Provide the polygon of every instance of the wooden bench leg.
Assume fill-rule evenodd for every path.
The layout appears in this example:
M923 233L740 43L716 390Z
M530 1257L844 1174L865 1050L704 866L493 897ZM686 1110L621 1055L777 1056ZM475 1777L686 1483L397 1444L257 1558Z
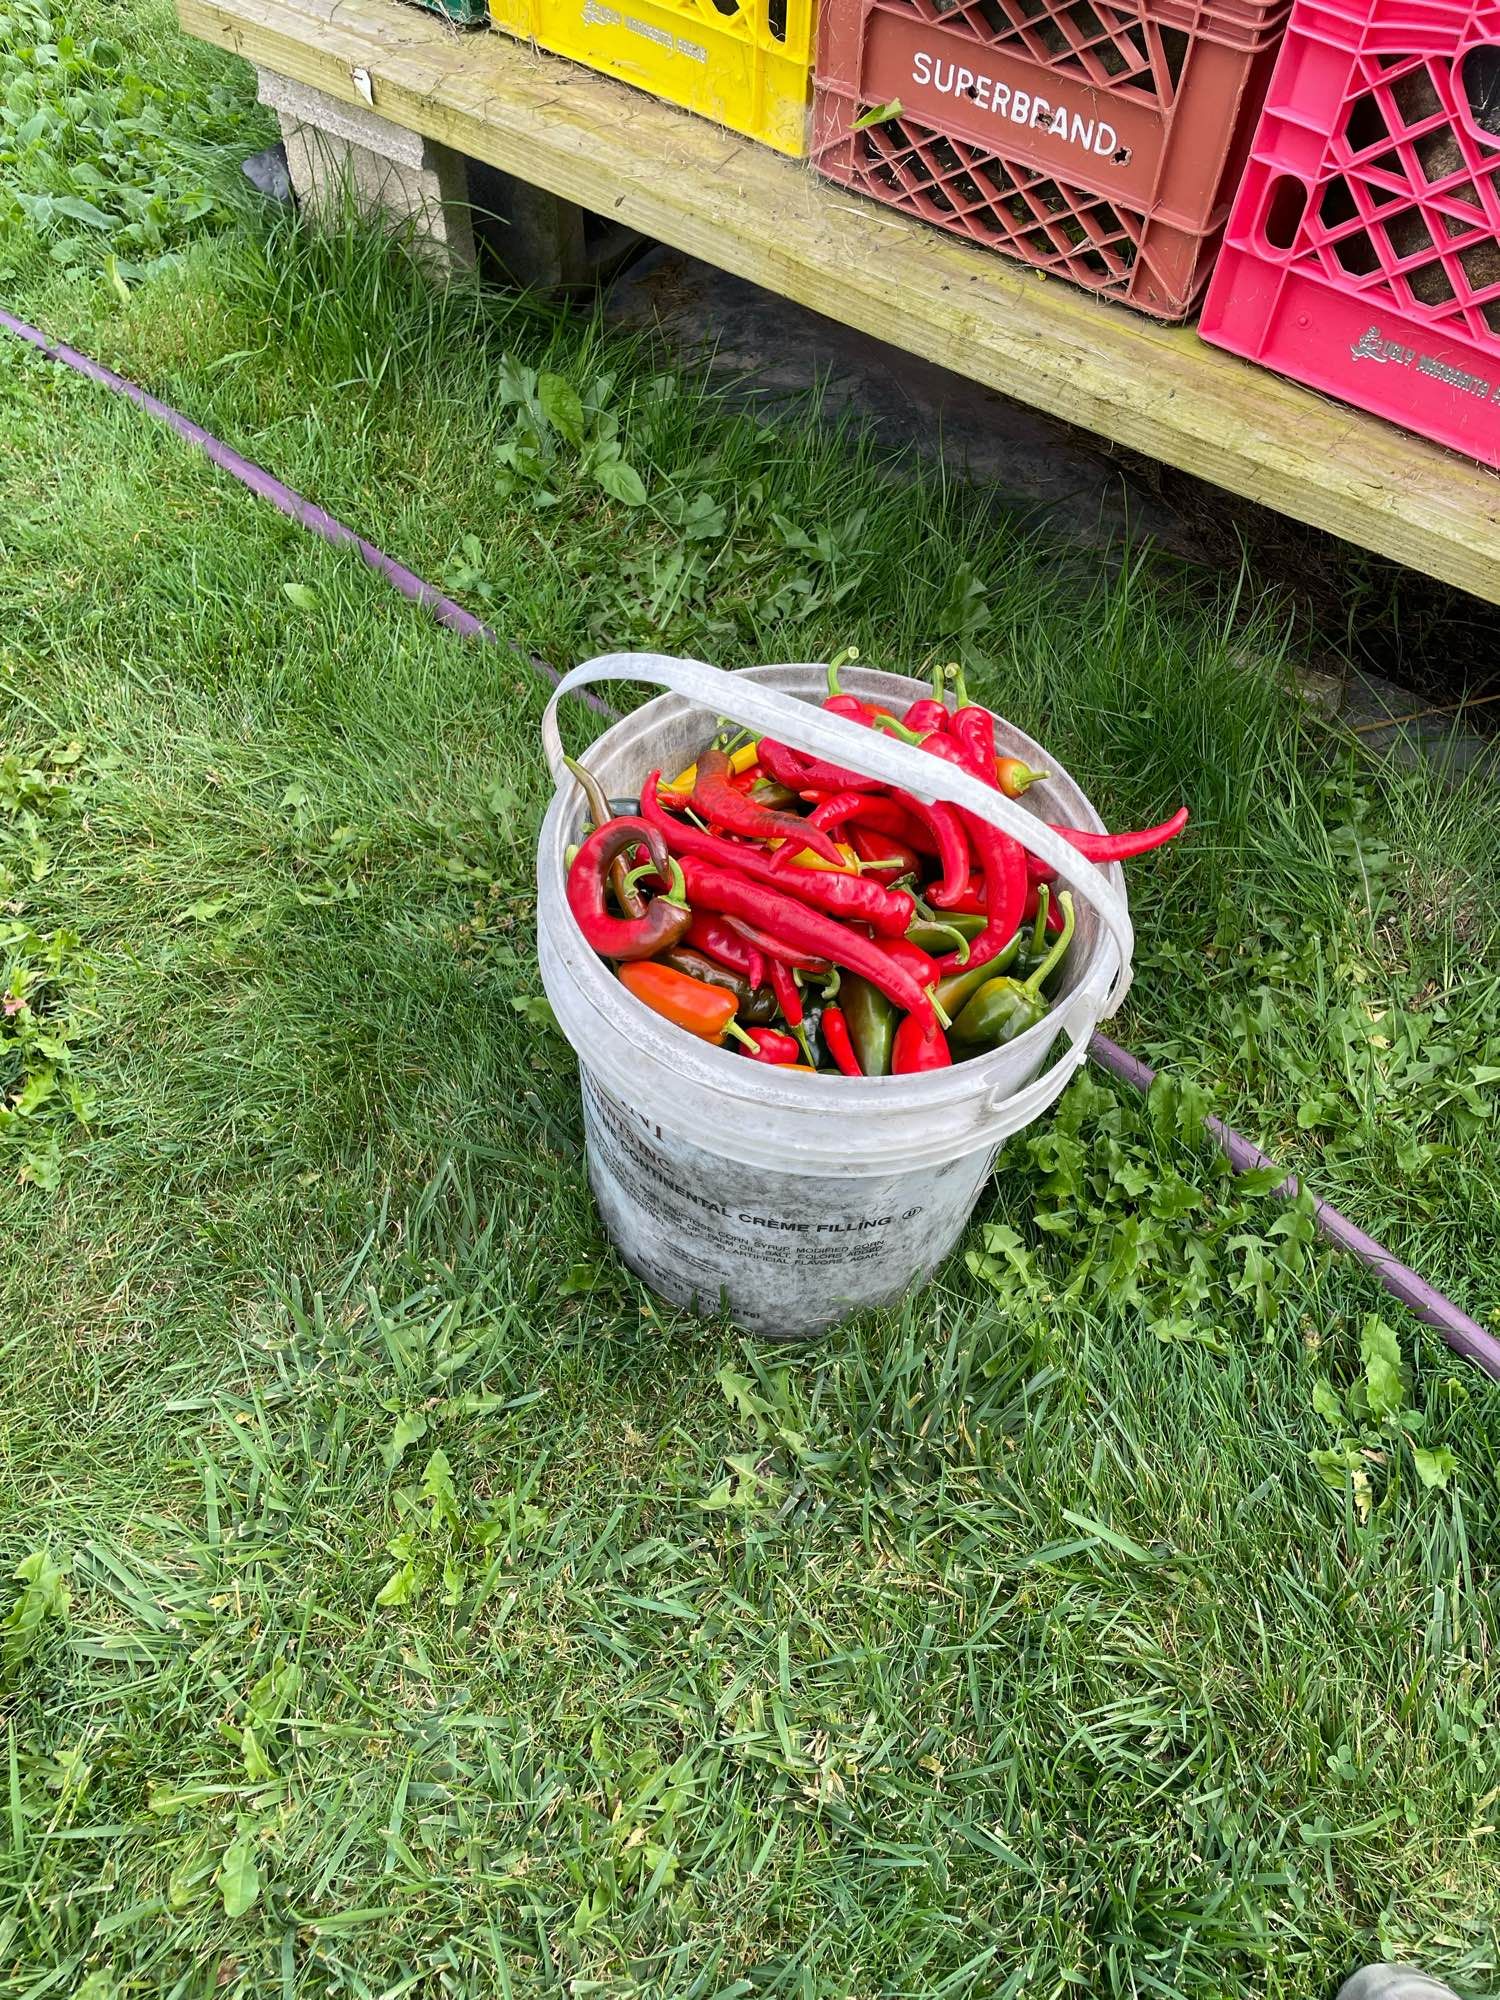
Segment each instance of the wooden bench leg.
M450 149L379 117L375 112L344 104L317 90L260 69L258 98L279 114L292 187L304 212L315 218L336 216L348 198L365 213L389 219L394 226L413 230L413 248L436 277L451 277L473 270L475 255L466 160Z

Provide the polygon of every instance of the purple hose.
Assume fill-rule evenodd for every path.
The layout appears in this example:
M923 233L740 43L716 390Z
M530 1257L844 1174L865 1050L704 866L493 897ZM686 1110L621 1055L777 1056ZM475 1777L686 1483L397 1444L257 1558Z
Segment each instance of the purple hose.
M1438 1332L1451 1348L1500 1381L1500 1341L1331 1205L1315 1197L1315 1224L1326 1240L1355 1257L1368 1268L1380 1284L1419 1319ZM1090 1055L1111 1073L1143 1092L1148 1090L1157 1072L1103 1035L1095 1034L1090 1043ZM1274 1162L1247 1139L1211 1116L1205 1121L1237 1172L1276 1167ZM1275 1192L1286 1199L1294 1198L1300 1189L1298 1179L1289 1173Z
M127 379L0 309L0 325L44 355L131 401L169 427L211 461L288 517L335 547L354 546L366 564L410 600L423 606L449 631L490 644L505 643L554 686L561 676L543 659L499 638L490 627L333 517L212 436L205 429ZM1325 1238L1361 1261L1393 1296L1440 1334L1454 1350L1500 1381L1500 1341L1326 1202L1315 1201L1316 1225ZM1149 1088L1156 1072L1107 1038L1095 1034L1089 1049L1097 1063L1143 1092ZM1206 1122L1238 1172L1274 1165L1258 1148L1215 1118ZM579 697L597 712L614 719L616 712L598 697L583 691ZM1290 1198L1298 1192L1298 1181L1289 1174L1276 1192Z
M522 651L511 642L504 642L481 620L332 516L229 447L179 411L166 405L136 384L0 309L0 325L49 359L61 363L142 408L204 454L210 461L286 516L334 547L353 546L364 562L406 598L428 610L440 625L461 636ZM525 655L533 669L555 684L561 675L535 654ZM581 697L599 712L610 713L598 698L585 694Z

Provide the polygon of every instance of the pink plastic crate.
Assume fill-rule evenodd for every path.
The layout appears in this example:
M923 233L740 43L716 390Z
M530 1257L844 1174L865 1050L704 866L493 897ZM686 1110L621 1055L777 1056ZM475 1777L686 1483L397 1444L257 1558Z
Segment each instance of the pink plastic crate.
M1207 340L1448 444L1492 466L1500 466L1500 4L1463 4L1463 0L1297 0L1204 308L1200 330Z

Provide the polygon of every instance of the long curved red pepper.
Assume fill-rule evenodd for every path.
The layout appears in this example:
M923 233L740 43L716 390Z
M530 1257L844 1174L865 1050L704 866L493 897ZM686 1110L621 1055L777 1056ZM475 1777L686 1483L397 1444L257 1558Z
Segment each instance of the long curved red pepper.
M724 919L695 911L687 932L687 942L727 968L744 976L757 989L766 982L766 968L764 954Z
M642 844L662 881L673 880L673 862L661 833L642 818L622 816L608 821L589 835L576 852L566 877L566 900L584 938L600 956L622 961L647 960L679 943L690 925L691 911L683 901L661 897L653 898L640 918L615 916L608 911L605 888L611 862Z
M847 865L835 842L799 814L768 809L737 789L731 781L731 760L726 752L711 748L698 756L691 800L692 807L716 829L767 842L797 842L791 853L806 847L838 869Z
M763 954L768 966L778 961L784 966L817 974L827 974L829 962L812 954L800 951L779 939L769 936L760 928L735 917L726 917L721 920L741 937L749 947Z
M821 1019L821 1033L826 1047L839 1071L845 1076L862 1077L864 1073L854 1050L847 1022L841 1009L831 1004L824 1008Z
M958 811L945 801L924 802L905 790L890 786L882 797L852 792L835 793L816 806L810 818L827 831L851 819L908 840L918 851L937 853L941 867L941 887L945 893L960 894L971 869L969 847ZM900 816L905 815L907 824L903 830Z
M936 984L941 975L938 968L938 962L914 943L906 939L891 939L882 938L872 941L886 956L906 969L921 987L926 988Z
M935 1020L931 1000L906 969L890 960L872 940L764 884L727 871L689 852L681 864L690 899L700 907L741 918L792 945L814 953L867 980L903 1010L926 1022Z
M662 836L671 852L681 856L693 855L794 896L802 903L845 919L869 924L881 935L904 936L916 913L912 898L903 891L888 889L871 878L837 871L776 867L774 858L755 846L739 845L672 818L657 794L660 772L652 772L642 787L641 817Z
M1185 806L1152 828L1101 834L1060 826L1053 829L1087 859L1097 862L1109 862L1127 859L1162 846L1181 833L1188 823L1189 813Z
M988 820L960 808L960 817L980 863L985 882L986 928L971 943L966 959L955 951L937 960L941 974L980 965L999 955L1019 925L1027 888L1025 852L1019 843ZM973 774L969 754L951 739L937 732L925 738L921 748ZM935 888L928 898L938 908L946 907Z
M847 791L830 794L820 801L809 816L809 823L830 833L851 819L857 819L861 825L906 841L923 852L936 852L936 845L924 823L918 823L900 802L900 794L892 787L888 793L876 794Z
M777 782L794 791L836 792L845 790L870 791L882 788L882 781L824 761L808 757L773 739L762 737L760 741L760 761L765 772Z

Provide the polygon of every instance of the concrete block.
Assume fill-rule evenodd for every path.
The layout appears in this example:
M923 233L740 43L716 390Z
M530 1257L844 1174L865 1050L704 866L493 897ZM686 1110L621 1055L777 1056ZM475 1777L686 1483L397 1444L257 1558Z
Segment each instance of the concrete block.
M449 276L473 270L475 255L466 160L452 150L380 117L375 111L346 104L310 87L261 69L258 73L259 100L278 112L292 185L303 211L313 217L334 215L349 197L362 212L387 219L394 227L413 230L413 249L436 275Z

